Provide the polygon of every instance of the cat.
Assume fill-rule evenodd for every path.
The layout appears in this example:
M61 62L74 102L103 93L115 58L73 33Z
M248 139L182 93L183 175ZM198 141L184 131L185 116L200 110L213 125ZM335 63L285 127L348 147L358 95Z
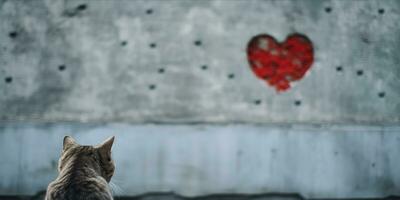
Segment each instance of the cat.
M114 173L115 167L114 161L111 157L111 149L114 141L114 137L111 137L101 144L97 146L85 146L79 145L71 136L65 136L63 142L63 147L62 154L59 160L58 169L59 174L57 178L48 185L45 200L113 200L111 189L108 184L111 180Z

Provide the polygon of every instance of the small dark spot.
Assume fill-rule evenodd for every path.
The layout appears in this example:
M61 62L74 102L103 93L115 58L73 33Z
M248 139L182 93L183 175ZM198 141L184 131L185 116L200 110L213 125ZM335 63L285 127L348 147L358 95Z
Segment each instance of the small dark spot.
M381 7L378 11L378 13L382 15L383 14L385 13L385 10L382 8Z
M330 7L326 7L325 10L325 12L330 13L332 10L332 8Z
M121 46L126 46L127 45L127 41L122 41L121 44Z
M111 160L111 157L107 157L108 162L112 161Z
M297 100L293 103L297 106L300 106L301 105L301 101L299 100Z
M334 155L338 155L338 152L336 151L335 150Z
M83 11L87 9L87 5L86 4L82 4L78 6L77 9L77 10L82 11Z
M156 43L151 43L150 46L152 48L156 48L157 44L156 46Z
M278 151L274 148L273 147L270 151L272 152L270 153L274 153L274 154Z
M380 98L384 98L386 94L384 93L386 92L379 92L378 95Z
M66 67L65 65L61 65L58 67L59 71L63 71L67 68Z
M368 44L372 43L371 42L368 36L368 34L364 33L363 34L362 33L360 37L362 42Z
M233 74L229 74L228 77L230 79L232 79L236 76Z
M18 36L18 33L14 31L9 33L9 37L14 39L15 38Z
M261 104L261 100L255 100L254 103L256 105L260 105Z
M204 65L202 66L201 67L202 70L207 70L208 68L208 66L206 65Z
M202 41L201 40L197 40L193 43L197 46L201 46L202 45Z
M146 12L146 14L152 14L153 12L153 10L151 9L147 9Z
M376 165L377 164L373 163L370 165L374 168Z
M363 70L358 70L357 73L358 76L362 76L364 74Z
M343 67L341 66L337 66L336 69L336 71L340 72L343 71Z
M13 78L11 77L6 77L5 80L6 83L11 83L13 80Z
M149 89L152 90L156 89L156 85L152 84L150 86L149 84Z
M160 73L161 74L165 72L165 69L164 68L160 68L159 70L158 68L158 73Z

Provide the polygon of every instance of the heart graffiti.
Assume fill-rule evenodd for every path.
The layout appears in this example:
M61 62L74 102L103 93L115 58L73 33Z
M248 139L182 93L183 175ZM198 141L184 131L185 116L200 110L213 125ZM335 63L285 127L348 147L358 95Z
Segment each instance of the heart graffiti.
M270 86L274 87L279 92L288 90L291 86L291 82L301 80L309 69L311 68L314 58L313 46L311 40L304 35L295 33L287 37L285 41L281 43L277 42L275 38L266 34L257 35L250 40L247 47L247 55L250 66L255 75L259 78L266 81Z

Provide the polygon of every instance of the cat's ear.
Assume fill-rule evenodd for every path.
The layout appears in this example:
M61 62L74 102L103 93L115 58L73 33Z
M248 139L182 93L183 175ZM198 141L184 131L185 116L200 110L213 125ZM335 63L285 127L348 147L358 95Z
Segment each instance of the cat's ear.
M64 151L72 147L73 146L77 145L76 141L70 136L65 136L63 140L63 151Z
M111 137L106 140L101 144L97 147L102 153L107 154L111 153L111 149L114 141L114 136Z

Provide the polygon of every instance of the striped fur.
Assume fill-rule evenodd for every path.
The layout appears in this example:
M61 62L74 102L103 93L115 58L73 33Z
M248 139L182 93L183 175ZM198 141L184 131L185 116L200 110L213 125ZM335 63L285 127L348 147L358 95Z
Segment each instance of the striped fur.
M82 146L76 143L72 137L68 136L64 137L63 149L58 168L59 173L58 177L52 182L48 186L45 200L112 200L113 198L108 184L113 176L115 167L114 163L111 157L111 149L114 139L114 137L108 139L102 144L98 146Z

